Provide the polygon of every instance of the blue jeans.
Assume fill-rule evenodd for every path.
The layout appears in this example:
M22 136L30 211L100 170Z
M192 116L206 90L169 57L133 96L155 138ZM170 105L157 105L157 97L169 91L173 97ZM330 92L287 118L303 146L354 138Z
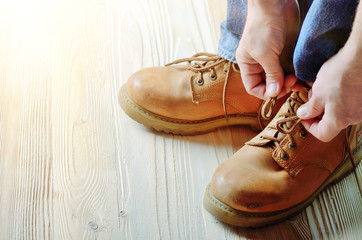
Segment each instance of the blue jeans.
M303 81L314 82L321 66L343 46L348 38L350 33L356 10L358 4L356 0L299 0L299 4L301 12L302 25L298 39L294 50L293 61L296 76ZM236 62L235 53L237 48L245 25L247 13L247 0L228 0L227 5L227 19L221 25L221 34L218 49L218 54L229 61Z

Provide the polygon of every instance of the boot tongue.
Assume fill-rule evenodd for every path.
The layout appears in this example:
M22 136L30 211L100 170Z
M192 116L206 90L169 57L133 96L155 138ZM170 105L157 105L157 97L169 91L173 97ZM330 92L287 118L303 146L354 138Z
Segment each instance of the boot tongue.
M298 92L293 92L290 97L287 101L281 108L278 113L275 117L269 124L270 125L275 126L281 121L286 118L292 117L296 115L297 110L300 106L308 101L308 96L309 86L305 86ZM284 133L277 130L268 130L270 131L263 130L263 133L266 135L272 136L281 140L285 138L287 134ZM250 145L259 146L263 146L271 142L271 140L261 139L257 136L246 144ZM295 120L283 122L281 126L284 129L291 129L295 123Z
M305 88L303 86L302 91L301 89L298 93L298 95L301 101L302 100L305 104L308 100L308 93L309 91Z
M308 100L308 89L304 87L298 92L293 92L291 96L291 98L293 98L300 102L306 103ZM297 110L300 106L300 105L293 101L290 101L290 104L292 110L293 108L293 112L291 112L287 111L292 115L296 115ZM283 139L286 135L286 134L279 132L277 132L275 136L276 137L280 139ZM293 121L289 121L291 122L286 122L285 124L288 129L290 129L294 123Z

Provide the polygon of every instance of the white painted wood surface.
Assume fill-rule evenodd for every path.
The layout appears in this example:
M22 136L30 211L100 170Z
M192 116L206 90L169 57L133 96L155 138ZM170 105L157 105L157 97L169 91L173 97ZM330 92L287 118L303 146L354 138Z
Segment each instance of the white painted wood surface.
M186 57L200 51L216 52L218 23L224 15L219 13L225 8L225 1L203 0L117 0L38 0L30 1L20 0L6 1L0 0L0 204L0 239L257 239L362 239L362 204L361 193L362 166L342 181L326 190L301 214L283 223L260 229L243 229L231 227L221 223L203 210L202 203L204 190L217 166L229 157L256 133L245 127L223 129L207 134L191 137L174 136L156 133L131 120L121 110L117 102L117 95L120 87L134 71L144 67L160 65L180 57Z

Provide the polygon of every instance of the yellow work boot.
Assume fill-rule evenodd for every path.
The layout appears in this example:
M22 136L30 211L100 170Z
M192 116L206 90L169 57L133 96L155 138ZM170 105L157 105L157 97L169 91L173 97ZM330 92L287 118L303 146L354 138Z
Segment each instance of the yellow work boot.
M260 130L267 121L262 122L259 112L263 101L247 93L243 85L237 64L228 61L215 54L199 53L189 58L177 60L163 67L156 67L144 69L133 74L127 82L122 87L119 94L119 102L124 111L132 118L143 125L168 133L191 135L210 131L220 127L235 125L249 125ZM285 99L277 102L277 108L281 106ZM183 62L187 63L183 65L175 65Z
M207 187L204 200L204 208L220 220L229 224L245 227L257 227L279 222L297 213L310 204L313 200L326 186L341 179L351 172L362 159L362 139L361 134L362 124L351 126L341 132L331 141L327 143L320 141L306 131L296 113L297 109L308 100L308 93L309 87L305 86L301 91L292 93L275 117L262 132L250 141L230 158L218 167L209 186ZM270 110L270 106L274 99L266 103L263 112Z

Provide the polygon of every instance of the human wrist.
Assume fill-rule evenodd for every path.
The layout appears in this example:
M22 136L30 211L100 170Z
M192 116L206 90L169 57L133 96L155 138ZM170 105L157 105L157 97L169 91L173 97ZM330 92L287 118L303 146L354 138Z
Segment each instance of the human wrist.
M248 8L251 9L262 9L268 11L268 12L273 10L282 11L287 5L292 3L295 4L296 2L296 0L248 0Z
M295 15L298 11L298 5L296 0L248 0L248 12L247 19L263 19L266 23L270 22L281 21L287 21L287 18Z
M345 51L348 51L349 54L351 54L356 57L360 57L362 54L362 27L360 24L356 24L362 22L362 4L360 3L357 9L351 33L344 47Z
M278 14L281 10L281 6L280 2L283 0L272 0L269 2L270 1L260 0L248 0L248 17L253 16L252 14L255 12L257 12L267 15L273 15L274 12Z
M358 36L354 37L355 36L350 36L350 37L342 49L345 54L345 55L349 56L349 58L353 60L356 59L360 59L362 54L362 37Z

